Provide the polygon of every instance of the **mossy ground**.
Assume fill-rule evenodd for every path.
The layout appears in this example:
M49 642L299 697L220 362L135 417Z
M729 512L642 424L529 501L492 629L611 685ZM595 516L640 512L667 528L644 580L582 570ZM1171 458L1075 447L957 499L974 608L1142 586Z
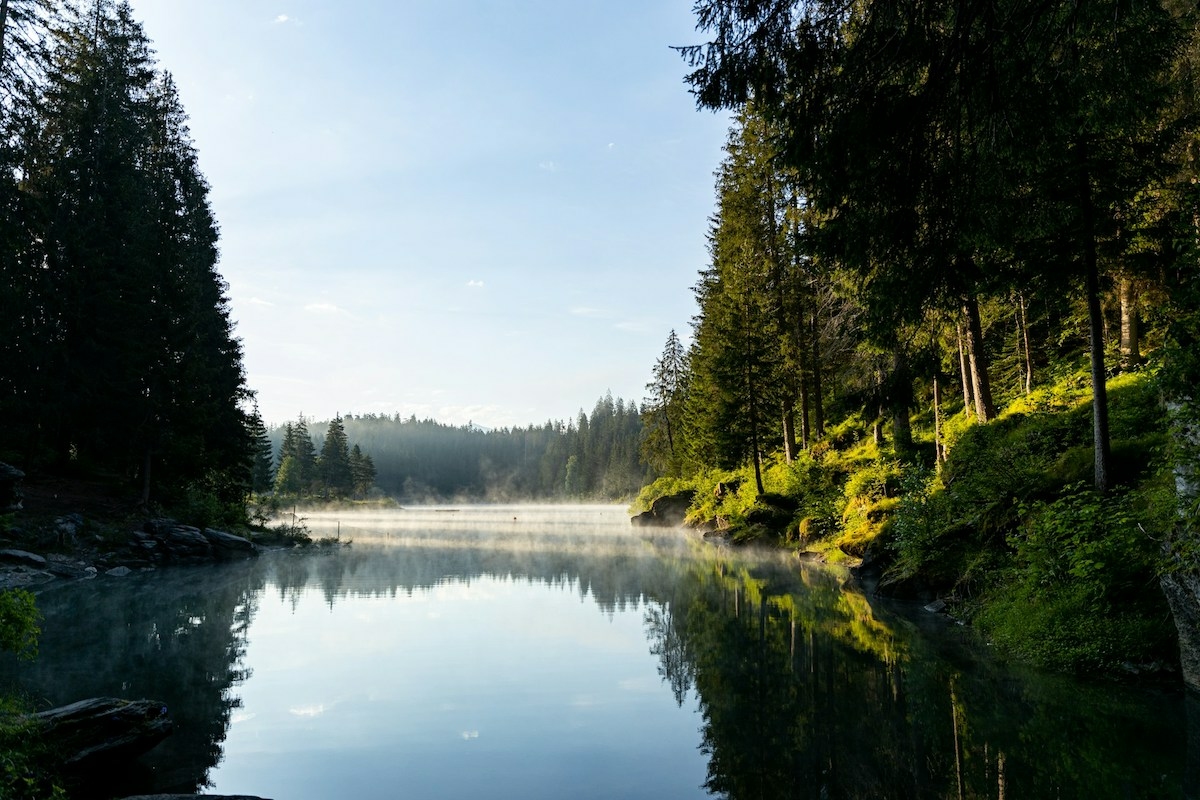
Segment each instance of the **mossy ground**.
M868 555L886 564L881 589L908 596L935 594L947 600L956 615L975 624L1004 654L1064 671L1109 672L1131 664L1173 663L1174 629L1158 584L1162 542L1175 518L1166 426L1155 369L1147 368L1108 381L1113 487L1103 496L1091 488L1093 473L1091 395L1085 370L1064 371L1052 384L1011 400L991 424L977 425L960 410L947 416L941 429L949 454L944 464L934 464L931 434L916 416L912 451L897 454L887 438L877 443L862 419L850 415L791 463L778 459L767 464L763 476L766 494L758 497L751 467L658 481L644 490L638 503L684 488L696 492L688 518L693 524L714 523L735 542L760 541L815 552L831 562L851 564Z

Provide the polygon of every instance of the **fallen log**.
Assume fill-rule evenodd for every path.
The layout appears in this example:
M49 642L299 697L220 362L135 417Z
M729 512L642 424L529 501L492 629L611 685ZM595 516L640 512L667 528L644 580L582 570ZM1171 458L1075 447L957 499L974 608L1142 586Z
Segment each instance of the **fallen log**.
M102 767L107 769L116 762L131 760L152 748L173 731L173 724L163 703L150 700L125 700L113 698L92 698L34 714L34 718L41 724L43 738L60 754L63 765L70 771L87 771Z

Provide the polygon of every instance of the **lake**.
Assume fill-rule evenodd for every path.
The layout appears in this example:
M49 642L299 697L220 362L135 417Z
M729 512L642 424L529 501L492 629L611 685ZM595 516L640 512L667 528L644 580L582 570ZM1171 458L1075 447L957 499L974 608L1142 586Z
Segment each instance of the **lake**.
M731 549L687 531L634 529L621 507L446 506L363 515L310 514L312 534L352 539L352 546L318 552L284 551L229 565L173 568L48 586L37 597L46 619L36 662L0 661L0 679L46 706L102 695L161 699L170 708L177 731L111 785L91 787L94 798L165 791L256 795L284 800L315 798L984 798L1148 798L1193 796L1197 788L1200 711L1182 691L1084 682L998 665L970 630L916 608L867 598L839 570L807 565L780 551Z

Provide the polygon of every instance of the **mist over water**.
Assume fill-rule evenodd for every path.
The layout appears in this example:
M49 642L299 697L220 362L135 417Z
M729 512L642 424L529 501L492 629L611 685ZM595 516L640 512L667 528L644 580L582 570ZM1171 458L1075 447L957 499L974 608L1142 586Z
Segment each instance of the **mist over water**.
M685 531L633 529L621 506L455 506L352 514L333 512L303 514L314 536L339 536L353 545L320 553L280 552L228 566L172 569L50 587L38 596L46 618L40 658L34 664L0 663L0 677L48 705L99 695L161 698L176 719L177 733L144 758L141 769L95 797L166 791L254 794L286 800L338 797L921 797L974 796L1153 797L1180 795L1188 770L1186 703L1179 694L1099 687L1002 668L968 632L912 610L884 608L845 585L845 573L802 566L785 552L730 550Z

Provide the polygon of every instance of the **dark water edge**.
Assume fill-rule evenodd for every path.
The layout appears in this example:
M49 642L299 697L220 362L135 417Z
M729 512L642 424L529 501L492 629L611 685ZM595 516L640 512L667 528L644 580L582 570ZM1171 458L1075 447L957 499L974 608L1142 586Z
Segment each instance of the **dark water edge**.
M45 707L97 695L161 698L172 711L178 731L112 786L93 786L80 797L202 789L224 758L226 737L241 700L238 688L253 679L254 619L264 604L293 603L315 591L331 609L366 599L400 602L452 582L464 589L494 577L576 592L602 614L641 614L647 655L680 710L698 709L699 729L692 744L707 760L707 776L695 796L810 798L1173 798L1198 796L1200 768L1200 702L1180 689L1081 681L997 663L971 631L906 606L866 598L840 572L803 565L775 552L728 551L675 533L643 533L566 518L495 520L404 524L386 517L343 529L356 538L353 548L323 555L271 554L255 561L211 567L181 568L46 587L37 598L45 616L40 658L31 665L3 659L0 681ZM571 786L527 786L529 796L568 796ZM621 770L620 753L606 753L605 771Z

